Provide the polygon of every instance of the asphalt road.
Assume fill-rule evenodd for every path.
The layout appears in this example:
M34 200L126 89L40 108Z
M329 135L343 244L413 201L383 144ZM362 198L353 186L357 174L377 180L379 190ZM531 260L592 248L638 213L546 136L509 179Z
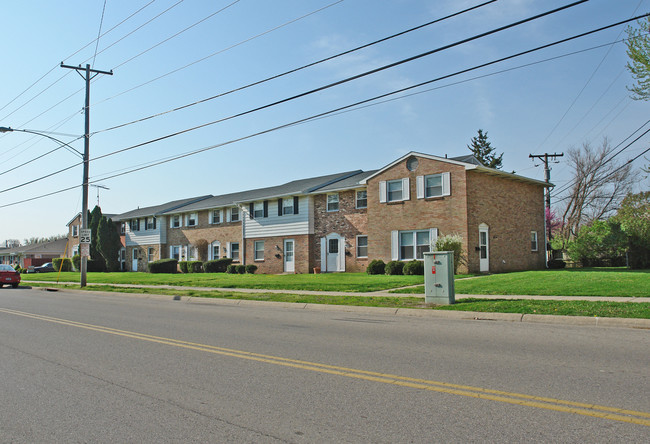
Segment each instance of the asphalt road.
M3 288L0 292L0 442L413 442L650 442L650 331L638 329L432 319L335 310L300 310L251 305L205 304L131 297Z

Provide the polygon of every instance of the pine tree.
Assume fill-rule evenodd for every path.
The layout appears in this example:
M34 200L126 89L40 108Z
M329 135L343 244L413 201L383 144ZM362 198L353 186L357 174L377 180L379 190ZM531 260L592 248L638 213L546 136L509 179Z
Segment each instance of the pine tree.
M115 225L111 220L102 215L98 228L98 232L97 247L99 252L102 256L106 263L107 269L112 272L119 271L120 266L118 257L120 248L121 248L120 237Z
M472 138L471 143L467 147L480 162L487 167L498 169L502 169L502 161L503 153L496 157L495 149L491 146L489 141L487 140L488 134L487 132L483 133L482 129L478 129L478 136Z

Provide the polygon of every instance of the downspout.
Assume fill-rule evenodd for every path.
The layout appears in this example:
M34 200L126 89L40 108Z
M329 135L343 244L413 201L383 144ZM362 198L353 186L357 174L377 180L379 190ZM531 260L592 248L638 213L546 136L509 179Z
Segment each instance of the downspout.
M238 205L240 212L240 213L244 217L241 217L242 232L241 234L242 238L240 250L241 258L241 263L242 265L246 265L246 245L245 238L246 240L245 233L245 221L246 219L245 214L242 207Z

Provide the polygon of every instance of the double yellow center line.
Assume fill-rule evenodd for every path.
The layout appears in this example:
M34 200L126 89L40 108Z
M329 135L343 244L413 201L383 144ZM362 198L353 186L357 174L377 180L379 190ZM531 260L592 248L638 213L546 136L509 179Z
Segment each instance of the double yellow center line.
M238 350L156 336L74 321L8 309L0 309L0 312L13 315L134 339L226 356L339 376L424 390L518 405L630 423L650 427L650 413L597 405L502 391L388 374L330 365Z

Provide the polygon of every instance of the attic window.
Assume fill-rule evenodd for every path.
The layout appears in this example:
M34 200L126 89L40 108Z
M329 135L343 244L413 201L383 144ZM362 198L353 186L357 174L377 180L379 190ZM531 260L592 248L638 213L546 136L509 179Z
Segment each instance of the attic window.
M406 165L408 170L413 172L414 171L417 169L419 163L417 158L413 157L411 157L407 160Z

